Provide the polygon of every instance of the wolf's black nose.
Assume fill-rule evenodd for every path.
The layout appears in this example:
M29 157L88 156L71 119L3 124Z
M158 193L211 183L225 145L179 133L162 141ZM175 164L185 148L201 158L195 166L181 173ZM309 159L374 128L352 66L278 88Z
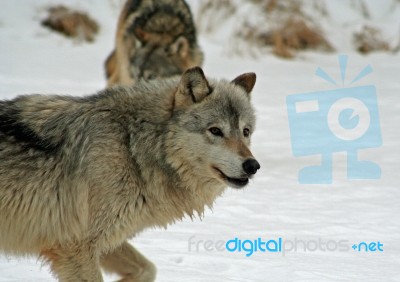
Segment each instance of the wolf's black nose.
M243 163L243 167L244 171L248 174L254 174L256 173L259 168L260 170L260 164L254 159L248 159Z

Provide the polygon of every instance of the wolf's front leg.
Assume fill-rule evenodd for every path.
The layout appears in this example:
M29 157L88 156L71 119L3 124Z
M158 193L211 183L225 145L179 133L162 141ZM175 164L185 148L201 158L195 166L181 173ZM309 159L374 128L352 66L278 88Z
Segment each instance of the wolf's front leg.
M100 261L101 265L105 271L116 273L122 277L121 282L150 282L155 281L156 273L156 267L132 246L126 241L120 246L111 252L103 256Z
M43 251L41 254L50 264L52 271L57 277L59 281L66 282L78 281L95 282L103 282L99 262L99 256L90 247L84 246L62 247L55 249Z

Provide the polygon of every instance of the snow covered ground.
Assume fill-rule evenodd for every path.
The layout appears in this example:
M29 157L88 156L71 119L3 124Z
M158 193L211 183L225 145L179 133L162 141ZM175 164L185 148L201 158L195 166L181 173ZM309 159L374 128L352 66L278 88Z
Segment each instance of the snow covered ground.
M360 159L370 160L380 165L383 176L378 180L346 180L346 153L334 154L334 183L326 185L307 185L298 183L298 171L305 166L319 163L319 156L297 158L292 155L286 101L286 95L332 89L338 86L333 86L314 75L315 69L320 66L336 80L341 81L337 54L302 53L296 60L283 60L267 54L254 60L251 56L242 58L228 56L220 42L209 36L201 35L200 42L205 51L204 71L208 76L231 79L242 72L255 71L259 79L252 95L258 117L258 127L253 139L253 153L261 164L261 169L249 187L239 191L230 189L216 202L213 210L206 213L204 219L184 220L164 230L149 230L132 239L132 243L158 266L158 281L369 281L400 281L400 142L400 79L400 54L379 53L362 56L349 49L343 50L349 57L345 86L363 68L370 63L373 73L351 86L376 85L383 146L359 151ZM46 6L61 1L43 0L2 1L0 12L0 98L12 98L19 94L38 93L50 93L80 95L93 93L105 86L103 62L112 48L119 5L117 1L75 0L64 2L89 12L101 25L100 35L93 44L79 44L40 27L39 22ZM0 256L0 281L54 281L47 267L35 258L20 258ZM236 238L243 240L261 238L265 241L282 239L286 248L297 242L297 251L279 252L255 252L248 257L245 252L214 251L207 250L219 241L226 241ZM376 242L383 244L383 251L365 251L362 245L360 251L350 248L354 244ZM323 248L312 251L318 242ZM106 280L111 281L117 277L107 276Z

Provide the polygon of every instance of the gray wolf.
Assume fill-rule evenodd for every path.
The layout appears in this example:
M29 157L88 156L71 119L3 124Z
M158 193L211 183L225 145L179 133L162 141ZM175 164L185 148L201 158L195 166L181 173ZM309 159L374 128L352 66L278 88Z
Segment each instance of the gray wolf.
M250 94L256 78L254 73L242 74L232 81L207 79L199 66L188 70L180 77L161 80L141 81L130 87L112 87L92 96L78 97L34 94L0 102L0 249L3 253L18 255L39 255L50 263L52 270L60 281L102 281L100 267L123 277L123 281L155 281L156 267L126 241L148 227L164 227L184 217L203 213L205 206L210 206L226 187L243 188L260 167L249 149L250 139L255 127L255 115L250 102Z
M191 12L184 0L128 0L123 8L119 18L116 35L115 48L108 57L105 63L107 86L119 85L131 85L142 78L146 79L165 78L180 75L188 68L201 65L203 60L203 54L197 43L196 32Z

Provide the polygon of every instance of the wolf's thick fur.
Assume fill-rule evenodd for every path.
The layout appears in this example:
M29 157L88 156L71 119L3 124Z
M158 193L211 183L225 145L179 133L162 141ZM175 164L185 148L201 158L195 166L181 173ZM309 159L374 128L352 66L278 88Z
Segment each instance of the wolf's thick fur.
M250 103L250 94L256 78L252 73L241 75L231 82L207 80L199 67L187 71L179 78L148 82L143 81L130 88L114 87L89 97L31 95L0 102L0 251L11 254L39 254L50 262L53 271L61 281L101 281L100 264L105 270L118 273L127 281L154 281L156 267L125 241L147 227L165 226L186 215L201 214L227 186L243 187L259 167L248 148L255 121L253 109Z
M150 79L157 77L169 77L182 74L188 68L201 65L203 60L203 54L197 43L195 27L190 9L184 0L128 0L125 5L120 15L116 35L115 50L111 52L106 61L105 66L108 86L117 85L131 85L141 78Z

